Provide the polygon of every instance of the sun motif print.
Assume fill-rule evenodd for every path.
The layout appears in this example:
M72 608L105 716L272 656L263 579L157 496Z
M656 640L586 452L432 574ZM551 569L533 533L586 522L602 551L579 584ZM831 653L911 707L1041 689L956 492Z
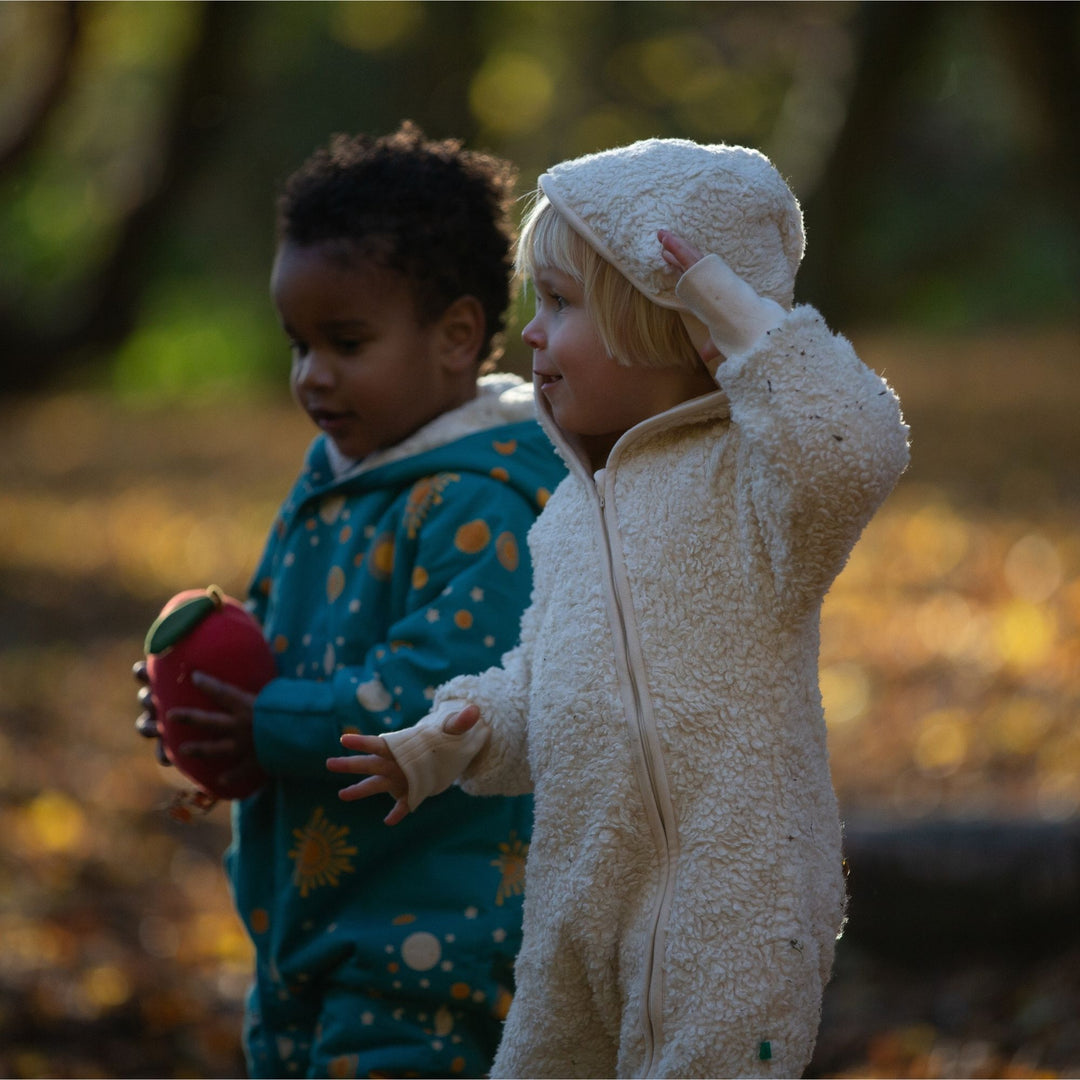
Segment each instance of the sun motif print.
M508 841L499 843L500 856L492 861L491 865L499 870L501 875L495 899L496 906L502 906L508 897L521 895L524 889L525 865L529 845L523 841L512 831Z
M305 827L292 830L297 843L288 856L295 861L293 883L299 888L301 897L305 898L317 887L327 885L337 888L341 875L355 871L350 857L356 855L358 849L347 842L349 827L335 825L325 818L323 807L316 808Z
M414 539L431 508L440 504L443 500L443 492L450 484L460 481L460 476L453 473L441 473L416 482L410 493L403 514L408 539Z

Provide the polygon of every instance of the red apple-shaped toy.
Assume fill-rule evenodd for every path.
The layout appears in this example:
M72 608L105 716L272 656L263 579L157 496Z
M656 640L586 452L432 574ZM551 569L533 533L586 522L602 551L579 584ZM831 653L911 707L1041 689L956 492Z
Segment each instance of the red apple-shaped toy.
M193 685L192 674L199 671L254 694L278 674L273 655L256 620L240 602L224 594L217 586L205 589L182 591L168 601L149 630L145 644L148 678L158 721L159 731L167 757L181 772L214 797L227 799L244 798L259 788L267 778L261 773L223 786L217 778L237 765L239 757L194 758L181 753L179 748L186 743L214 738L205 728L168 717L169 710L181 706L221 712L221 705Z

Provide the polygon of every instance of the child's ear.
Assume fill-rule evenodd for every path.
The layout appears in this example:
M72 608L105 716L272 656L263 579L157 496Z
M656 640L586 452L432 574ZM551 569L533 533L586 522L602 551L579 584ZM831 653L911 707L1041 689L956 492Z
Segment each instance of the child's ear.
M470 295L464 295L451 303L440 318L438 326L438 338L444 364L452 371L463 371L471 369L475 364L485 337L486 321L484 310L479 300Z

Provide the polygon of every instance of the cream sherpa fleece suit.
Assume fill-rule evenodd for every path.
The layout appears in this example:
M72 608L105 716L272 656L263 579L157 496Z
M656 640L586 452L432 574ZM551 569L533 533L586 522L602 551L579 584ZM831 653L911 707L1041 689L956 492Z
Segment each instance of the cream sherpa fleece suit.
M520 643L497 667L441 687L430 718L387 739L409 778L412 807L455 778L472 794L535 792L535 824L526 873L524 940L517 962L517 990L492 1075L513 1077L798 1076L810 1061L845 903L838 810L830 779L817 673L821 601L858 537L907 464L907 435L894 394L808 306L777 312L775 327L719 367L721 389L651 418L625 433L595 477L572 439L558 429L539 394L541 421L571 468L529 534L535 569L533 601L523 617ZM705 258L679 280L659 267L655 227L667 226L721 254L756 287L783 301L795 272L783 246L793 236L796 265L803 235L794 197L773 198L779 177L752 151L655 140L562 165L541 179L545 194L647 294L673 307L685 307L724 337L731 273L718 257ZM468 701L479 705L483 721L463 737L445 735L441 722ZM757 233L749 248L774 251L765 275L741 254L742 239ZM715 225L728 194L744 200L728 223ZM687 155L699 166L686 182Z

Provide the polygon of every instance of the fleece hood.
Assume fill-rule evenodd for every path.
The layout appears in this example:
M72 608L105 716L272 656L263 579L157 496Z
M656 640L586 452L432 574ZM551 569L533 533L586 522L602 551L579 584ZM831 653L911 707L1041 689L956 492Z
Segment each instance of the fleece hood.
M660 258L656 232L667 227L707 253L717 254L759 293L791 309L795 277L804 249L803 221L798 201L775 167L760 151L737 146L700 144L687 140L654 138L560 163L538 178L541 191L572 226L599 254L621 271L635 287L659 305L686 312L686 306L675 294L677 277Z

